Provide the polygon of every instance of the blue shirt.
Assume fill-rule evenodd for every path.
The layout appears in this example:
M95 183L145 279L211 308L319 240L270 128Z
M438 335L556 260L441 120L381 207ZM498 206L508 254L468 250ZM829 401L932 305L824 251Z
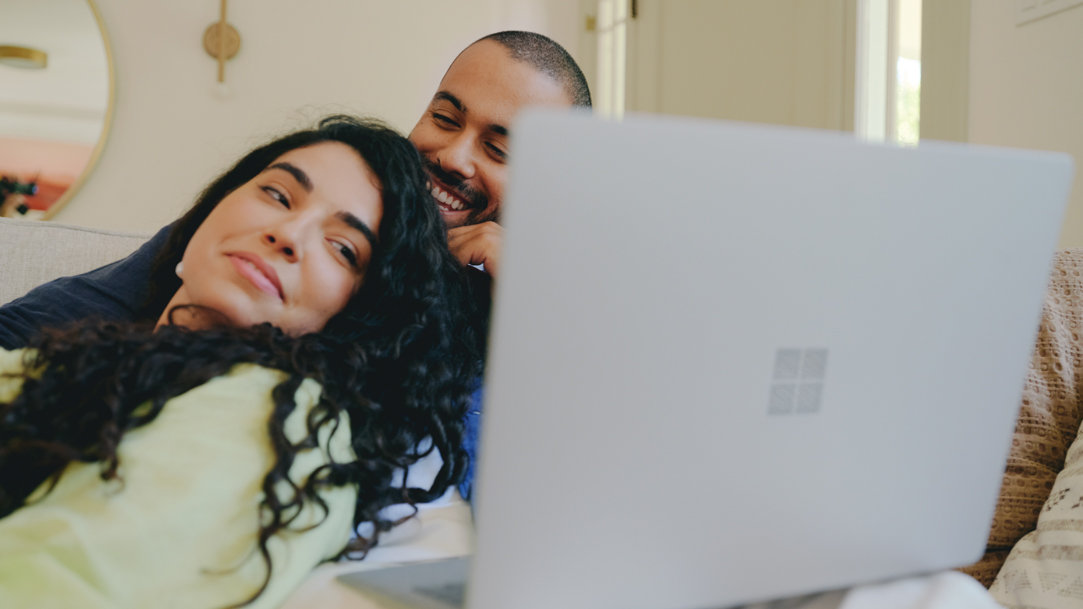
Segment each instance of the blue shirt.
M482 388L480 387L472 394L470 407L465 418L465 425L463 447L468 455L467 471L463 481L458 488L462 497L468 501L472 500L475 465L477 461L478 440L480 436L482 401Z

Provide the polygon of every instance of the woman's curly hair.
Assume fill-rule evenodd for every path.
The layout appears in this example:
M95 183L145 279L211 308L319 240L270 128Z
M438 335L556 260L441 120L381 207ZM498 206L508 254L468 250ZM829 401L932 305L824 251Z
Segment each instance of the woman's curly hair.
M246 603L258 597L270 582L271 563L267 542L289 525L308 501L328 510L317 491L328 486L357 485L354 524L371 523L372 535L354 537L342 553L360 557L376 543L380 533L399 523L381 517L382 508L403 502L413 504L435 499L462 480L468 463L462 443L469 396L480 373L484 330L471 320L471 302L460 267L448 252L444 225L428 194L417 152L405 138L377 121L332 115L312 129L292 133L252 151L206 188L192 209L177 222L153 265L151 291L140 322L81 323L67 329L47 331L29 345L21 394L0 406L0 518L25 504L31 493L45 481L54 486L68 462L100 462L102 479L117 478L117 448L125 432L153 421L170 399L223 374L239 363L252 363L286 372L286 377L273 391L274 410L267 427L277 461L263 480L258 549L269 570L261 587ZM292 337L269 324L246 328L219 327L195 331L177 326L153 326L181 282L173 272L195 230L224 196L256 176L285 152L327 141L343 142L358 152L380 181L383 209L378 238L361 288L321 332ZM300 487L287 476L296 453L316 445L317 431L324 425L339 425L339 413L348 412L356 461L324 464ZM287 439L282 425L294 407L294 394L306 377L322 384L320 401L308 416L308 437L296 444ZM438 451L444 463L430 489L408 488L402 473L424 455L421 446Z

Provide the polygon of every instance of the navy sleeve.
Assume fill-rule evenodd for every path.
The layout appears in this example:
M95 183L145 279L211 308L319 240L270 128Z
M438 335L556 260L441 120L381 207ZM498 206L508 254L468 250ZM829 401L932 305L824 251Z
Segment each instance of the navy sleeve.
M150 269L154 258L165 243L172 225L162 229L140 248L125 258L81 275L60 278L33 289L25 295L0 307L0 346L7 349L21 348L43 328L62 326L81 319L94 318L109 320L133 320L137 310L147 297L149 290Z
M482 388L479 387L471 397L471 406L465 418L465 430L463 442L463 446L467 453L469 458L466 475L458 488L462 497L468 501L472 500L475 465L477 461L477 449L481 423L482 397Z

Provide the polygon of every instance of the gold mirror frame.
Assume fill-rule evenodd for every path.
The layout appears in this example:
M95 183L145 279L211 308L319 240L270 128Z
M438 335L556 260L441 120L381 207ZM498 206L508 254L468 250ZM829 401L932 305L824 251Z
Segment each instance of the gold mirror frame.
M0 9L0 175L4 180L0 212L5 217L47 220L55 217L80 190L98 164L111 130L116 98L115 67L111 41L95 0L3 0ZM27 193L29 184L38 186Z
M80 174L65 191L49 208L42 216L41 220L47 220L55 216L74 196L82 186L96 166L107 141L110 132L115 105L115 69L110 39L103 20L94 0L85 0L93 16L101 37L108 75L108 83L107 90L108 98L102 124L101 132L88 160L86 165Z

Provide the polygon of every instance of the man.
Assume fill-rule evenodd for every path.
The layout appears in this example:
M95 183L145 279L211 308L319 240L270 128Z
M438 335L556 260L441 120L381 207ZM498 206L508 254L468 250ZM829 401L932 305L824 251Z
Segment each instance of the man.
M433 196L449 229L449 247L461 262L480 267L493 278L497 275L502 231L497 222L503 201L510 122L524 106L590 106L589 90L580 68L561 46L543 35L509 30L484 37L467 47L451 64L426 111L409 136L422 155L429 174ZM153 258L166 242L169 225L129 257L82 275L55 280L0 308L0 346L9 349L21 347L42 328L59 325L91 316L119 320L136 318L149 290L148 279ZM473 461L479 410L475 408L468 418L465 445ZM487 312L488 285L477 290L483 312ZM465 497L469 497L472 478L471 471L460 489Z
M516 114L526 106L590 107L591 100L586 80L574 60L559 44L539 34L517 31L490 34L467 47L451 64L425 112L408 136L422 156L430 179L430 191L448 227L449 250L465 265L477 265L492 277L497 277L503 232L498 222L506 180L510 125ZM480 420L481 396L478 392L467 418L464 445L470 457L469 471L459 489L465 499L471 496ZM477 280L478 273L471 273L480 304L478 324L487 324L490 282Z
M582 72L563 48L544 36L526 32L501 32L483 38L466 48L453 62L444 76L427 110L408 136L424 158L431 182L431 191L449 228L449 248L463 264L481 265L494 278L498 273L502 230L497 223L503 199L508 157L509 124L524 106L591 106L590 94Z

